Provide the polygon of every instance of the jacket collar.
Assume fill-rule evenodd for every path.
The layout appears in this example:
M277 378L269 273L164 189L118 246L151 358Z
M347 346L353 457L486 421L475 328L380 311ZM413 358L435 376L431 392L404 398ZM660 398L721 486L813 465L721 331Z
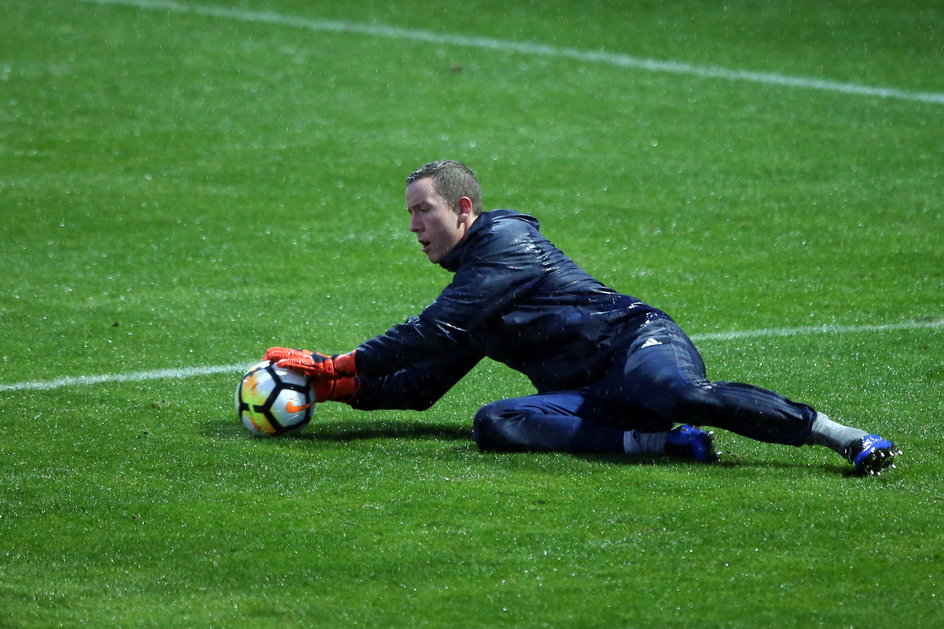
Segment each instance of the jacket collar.
M439 263L441 267L451 272L455 272L461 267L470 248L478 240L496 224L508 220L519 220L530 224L537 230L541 229L537 219L532 216L511 210L500 209L481 213L472 225L466 238L453 248Z
M462 263L471 243L476 240L483 229L494 220L493 212L482 212L473 223L466 237L449 252L443 258L439 263L441 267L451 272L456 272Z

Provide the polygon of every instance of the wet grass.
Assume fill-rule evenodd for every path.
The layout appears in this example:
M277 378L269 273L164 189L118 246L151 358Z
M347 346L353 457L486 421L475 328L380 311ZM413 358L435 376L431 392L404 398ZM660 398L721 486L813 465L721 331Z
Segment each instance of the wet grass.
M670 311L690 332L941 321L944 271L940 192L944 118L936 104L648 72L586 62L157 9L52 0L0 3L0 363L0 383L254 361L272 343L343 351L421 309L449 278L423 261L406 229L401 178L424 161L446 156L464 159L479 171L489 205L535 213L552 239L601 280ZM530 391L521 377L486 362L428 413L362 412L325 404L301 439L251 439L236 422L230 400L238 374L0 392L0 624L7 626L583 626L860 626L944 623L939 515L944 494L939 439L944 342L940 327L703 341L710 376L765 385L895 439L906 451L901 468L880 479L853 478L830 451L775 447L720 433L725 462L712 468L654 458L481 454L469 442L471 414L492 399ZM395 3L218 2L242 11L389 25L941 93L939 7L930 3L723 3L566 3Z

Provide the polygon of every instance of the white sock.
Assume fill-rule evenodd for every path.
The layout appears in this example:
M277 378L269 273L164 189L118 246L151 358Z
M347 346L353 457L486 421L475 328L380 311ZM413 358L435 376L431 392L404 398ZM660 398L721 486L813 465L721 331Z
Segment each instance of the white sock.
M625 431L623 440L624 450L627 454L656 453L664 453L667 434L666 432L644 433L635 430Z
M812 431L806 441L807 445L819 445L827 447L841 454L850 443L868 435L865 431L840 424L831 420L824 413L818 413L812 425Z

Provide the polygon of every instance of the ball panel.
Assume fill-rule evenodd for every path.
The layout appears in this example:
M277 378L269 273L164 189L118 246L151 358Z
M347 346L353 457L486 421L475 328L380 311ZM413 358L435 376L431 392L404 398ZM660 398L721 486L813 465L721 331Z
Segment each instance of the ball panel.
M245 403L252 407L263 407L277 385L277 383L268 372L266 367L249 373L245 377L243 381L242 392L242 398Z
M308 388L308 378L301 372L283 368L270 363L269 368L279 379L283 384L292 386L300 390Z
M264 413L250 411L249 409L246 409L239 414L243 425L248 430L254 434L272 436L278 434L279 427L270 422Z
M302 422L307 422L310 417L313 407L313 402L307 389L302 391L283 388L273 397L271 406L269 410L279 423L284 426L294 426Z

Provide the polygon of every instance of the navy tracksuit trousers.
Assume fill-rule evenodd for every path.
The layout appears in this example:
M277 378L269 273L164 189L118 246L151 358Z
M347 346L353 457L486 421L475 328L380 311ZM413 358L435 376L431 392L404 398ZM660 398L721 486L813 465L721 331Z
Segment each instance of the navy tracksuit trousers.
M473 438L481 449L494 451L543 450L595 453L623 451L623 432L630 429L645 432L669 431L675 423L717 427L761 441L799 446L805 443L817 411L806 405L793 402L777 393L751 385L707 380L703 361L691 340L671 319L659 318L646 323L617 352L617 359L604 376L591 384L576 390L540 393L526 397L501 400L482 407L474 417Z

